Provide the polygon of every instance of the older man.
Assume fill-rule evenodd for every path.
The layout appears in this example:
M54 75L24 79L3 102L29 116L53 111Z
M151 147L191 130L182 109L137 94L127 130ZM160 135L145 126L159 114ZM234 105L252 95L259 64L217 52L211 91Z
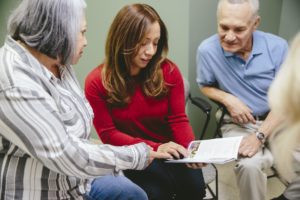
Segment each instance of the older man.
M234 170L236 174L238 186L239 186L241 199L258 200L266 199L266 176L262 170L273 166L273 157L268 149L264 145L266 140L280 121L270 111L267 100L267 92L271 83L275 77L284 59L287 52L288 46L287 42L281 38L272 34L256 30L260 22L260 17L258 14L259 4L259 0L220 0L217 8L218 33L203 41L198 48L197 57L197 82L202 93L208 97L224 105L228 112L225 116L224 124L222 125L221 130L224 137L241 136L245 136L238 151L241 155Z

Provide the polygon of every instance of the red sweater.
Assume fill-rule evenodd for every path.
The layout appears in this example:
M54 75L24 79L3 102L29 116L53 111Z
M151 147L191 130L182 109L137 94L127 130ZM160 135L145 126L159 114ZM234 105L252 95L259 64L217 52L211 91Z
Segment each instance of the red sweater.
M156 150L160 144L173 141L186 147L190 141L194 140L194 135L188 119L185 113L185 106L184 89L182 76L177 66L169 61L165 61L162 65L163 74L165 82L171 84L168 94L164 98L157 99L145 96L138 84L129 104L123 107L113 107L105 101L107 93L102 83L100 73L103 65L100 65L90 72L85 81L85 94L93 109L95 117L93 122L96 130L102 142L118 146L123 145L127 145L144 142L152 147Z

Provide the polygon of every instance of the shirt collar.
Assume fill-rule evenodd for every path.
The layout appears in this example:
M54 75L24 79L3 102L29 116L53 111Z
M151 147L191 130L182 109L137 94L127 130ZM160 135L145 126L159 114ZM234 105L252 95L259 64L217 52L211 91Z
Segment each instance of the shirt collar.
M258 35L256 31L254 32L253 33L253 45L252 50L250 54L254 56L259 55L263 53L262 43L261 39ZM222 47L223 52L226 57L229 57L236 56L235 54L227 51L223 51L225 50Z

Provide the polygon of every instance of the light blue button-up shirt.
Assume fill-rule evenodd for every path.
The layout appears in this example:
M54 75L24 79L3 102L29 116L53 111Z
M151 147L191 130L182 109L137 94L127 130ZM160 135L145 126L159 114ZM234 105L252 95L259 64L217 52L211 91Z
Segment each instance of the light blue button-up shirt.
M255 31L253 34L253 49L247 61L245 61L239 56L229 52L225 52L221 46L218 35L216 34L203 41L198 48L197 53L197 82L200 87L218 85L219 89L232 94L242 101L253 111L252 115L262 115L269 111L267 96L267 93L271 83L275 77L288 51L288 45L285 40L272 34L259 31Z

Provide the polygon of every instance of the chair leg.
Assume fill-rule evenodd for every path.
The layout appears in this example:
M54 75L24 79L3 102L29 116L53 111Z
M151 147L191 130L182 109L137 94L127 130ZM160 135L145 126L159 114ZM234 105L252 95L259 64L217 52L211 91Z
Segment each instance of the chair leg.
M218 171L215 165L212 166L215 168L216 172L215 185L215 191L216 189L215 195L215 199L218 200Z
M218 200L218 189L219 191L218 186L218 171L215 165L213 163L212 165L214 168L216 173L215 182L215 192L213 191L209 185L210 184L207 184L207 188L209 191L211 195L213 200Z

